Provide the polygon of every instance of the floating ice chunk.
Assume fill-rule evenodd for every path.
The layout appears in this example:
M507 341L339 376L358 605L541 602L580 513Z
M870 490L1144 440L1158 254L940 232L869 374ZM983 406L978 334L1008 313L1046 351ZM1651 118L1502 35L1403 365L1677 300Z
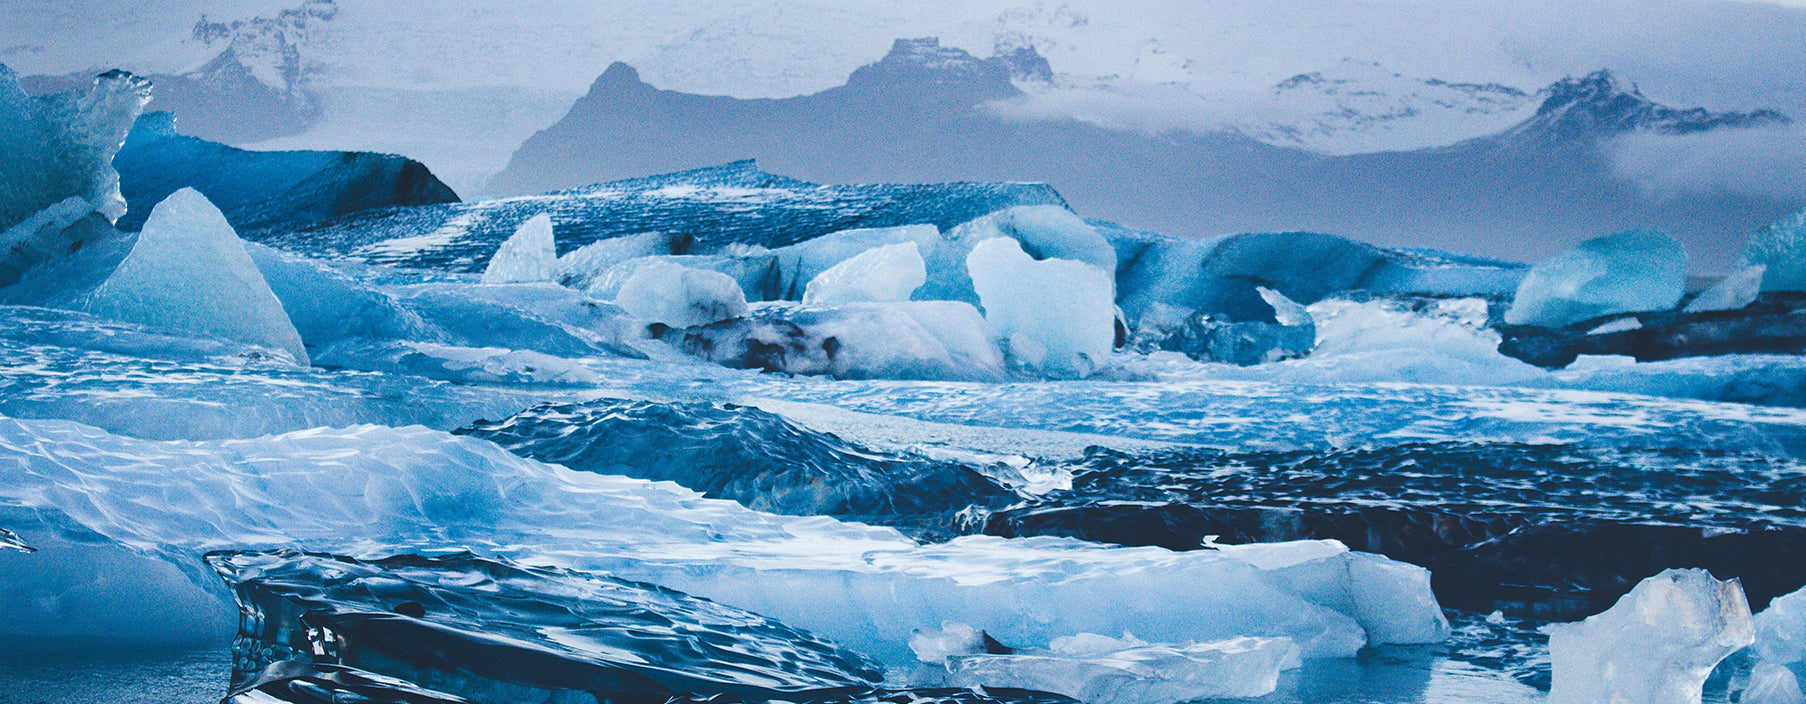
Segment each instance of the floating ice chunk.
M697 326L746 316L749 312L744 293L732 277L718 272L686 267L663 261L654 261L637 269L622 285L614 301L624 310L637 318L681 328Z
M1750 674L1748 684L1743 691L1740 700L1741 704L1806 704L1806 696L1794 671L1787 667L1765 662L1761 662L1754 666Z
M554 280L558 263L552 222L550 214L542 213L527 220L498 249L481 276L481 283L489 284L542 282Z
M1744 593L1738 581L1719 581L1702 569L1671 569L1641 582L1607 611L1576 623L1547 626L1554 675L1549 700L1553 704L1592 704L1606 702L1637 702L1641 704L1699 704L1704 682L1720 660L1754 641L1754 625Z
M905 379L998 381L1005 378L1003 354L996 343L992 327L973 305L955 301L901 301L888 303L851 303L833 308L796 311L787 318L818 343L827 357L820 372L844 379Z
M452 548L529 564L552 564L658 584L782 620L899 667L916 662L906 643L912 630L954 620L983 628L1005 643L1043 643L1065 634L1134 632L1155 642L1211 641L1243 636L1292 638L1306 657L1347 657L1371 641L1359 621L1372 616L1338 610L1343 604L1314 602L1318 594L1350 591L1351 573L1336 554L1290 568L1320 565L1321 583L1300 594L1282 575L1213 551L1174 552L1157 548L1119 548L1067 539L970 536L924 546L896 531L823 518L774 516L699 495L671 484L569 470L513 456L493 443L418 428L351 427L215 442L155 442L115 436L76 423L0 418L0 460L15 471L0 487L0 519L48 553L45 536L65 535L95 543L117 542L195 572L197 583L217 591L213 578L198 571L198 553L228 545L240 549L297 548L363 556ZM6 604L10 616L42 608L42 600ZM1400 596L1399 603L1435 603L1427 590ZM7 584L32 579L29 570L12 574ZM131 601L119 601L113 611L130 612ZM55 621L31 621L52 632ZM0 559L41 556L0 553Z
M125 213L126 203L119 191L119 177L111 163L139 114L150 99L150 81L123 71L108 71L97 76L92 88L85 95L60 94L34 98L24 94L12 70L0 64L0 156L0 227L8 227L70 196L81 197L110 222Z
M1050 374L1085 376L1109 356L1115 337L1114 285L1108 271L1084 262L1061 259L1033 260L1014 239L1000 237L980 242L967 258L967 267L989 322L1003 339L1009 340L1011 354L1020 362Z
M915 296L925 300L961 300L978 304L980 297L970 276L970 256L976 247L991 239L1004 238L1013 240L1034 260L1055 259L1085 262L1112 276L1112 301L1114 297L1114 274L1117 260L1114 248L1095 229L1068 210L1053 206L1017 206L998 211L959 225L948 232L936 246L923 251L929 280Z
M255 243L246 242L244 247L307 346L316 349L348 338L422 340L435 339L438 331L388 293L363 283L322 263Z
M1055 639L1046 651L1029 651L1012 654L951 655L947 659L950 676L956 683L968 686L1024 688L1064 694L1089 704L1168 704L1206 698L1263 696L1275 690L1280 670L1299 664L1296 645L1286 638L1236 638L1204 643L1152 644L1132 638L1115 639L1090 633Z
M806 287L802 301L806 305L833 305L858 302L904 301L927 281L926 269L917 244L912 241L874 248L839 263L811 279Z
M229 224L204 196L190 188L175 192L154 209L130 254L85 303L87 310L102 316L177 332L202 334L270 347L290 353L302 365L309 359L295 326Z
M745 300L765 300L775 288L778 277L778 258L770 253L746 250L731 254L701 255L658 255L634 258L615 264L600 274L589 278L585 293L602 300L617 300L624 285L644 268L650 266L677 266L726 275L738 286Z
M1588 240L1533 267L1519 285L1512 304L1503 317L1508 324L1559 327L1592 318L1617 313L1665 310L1672 308L1682 296L1687 257L1680 243L1670 236L1651 230L1634 230Z
M1275 319L1279 325L1291 327L1314 325L1314 321L1306 308L1278 291L1265 287L1256 286L1258 295L1273 308Z
M926 628L916 629L909 638L909 647L920 662L944 666L952 656L974 654L987 652L987 642L996 643L983 631L963 623L953 622L944 622L940 629Z
M1640 320L1634 317L1625 317L1602 324L1588 331L1587 335L1603 335L1620 332L1624 332L1641 329L1643 326Z
M1754 617L1755 631L1755 651L1760 661L1777 664L1806 663L1806 588L1771 600L1768 607Z
M623 262L638 258L672 254L672 238L664 233L648 232L589 243L558 259L556 267L556 281L562 285L581 290L589 288L592 282L613 267Z
M1802 210L1766 226L1751 236L1739 258L1739 268L1766 266L1761 286L1761 291L1806 291L1806 210Z
M0 289L8 289L0 298L7 302L67 308L75 298L85 295L113 269L129 250L129 236L119 232L84 198L71 196L0 232Z
M1685 307L1684 311L1689 313L1724 310L1738 310L1746 307L1757 299L1762 289L1767 266L1761 264L1741 269L1728 275L1701 293Z
M838 231L802 242L773 250L780 271L774 299L801 300L808 282L839 263L876 248L908 242L917 245L918 256L930 257L946 244L936 226L923 224L884 228L864 228ZM963 269L963 261L953 259L954 268ZM939 276L940 272L925 270L925 276Z

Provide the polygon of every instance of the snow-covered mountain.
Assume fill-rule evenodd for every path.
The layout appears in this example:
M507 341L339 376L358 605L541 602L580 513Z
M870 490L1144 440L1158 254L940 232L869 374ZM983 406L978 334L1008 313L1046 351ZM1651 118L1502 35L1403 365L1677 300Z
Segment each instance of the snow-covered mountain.
M1303 75L1278 86L1305 121L1283 130L1270 121L1252 135L1244 125L1206 132L1133 130L1092 120L1014 110L1053 84L1038 55L1025 49L985 60L925 39L899 41L884 59L852 72L843 86L796 98L748 100L657 90L624 63L611 66L560 122L526 140L489 189L501 193L530 193L755 157L770 170L821 182L1043 181L1055 186L1081 214L1187 236L1256 231L1308 230L1344 234L1390 246L1429 246L1514 259L1540 259L1580 239L1635 226L1665 228L1686 241L1699 269L1727 267L1745 233L1806 203L1806 196L1762 199L1709 196L1655 197L1613 171L1610 150L1625 136L1715 132L1787 123L1776 111L1728 112L1671 108L1652 102L1629 83L1606 71L1563 80L1535 93L1505 87L1414 81L1423 90L1369 97L1342 79ZM1491 132L1420 149L1347 153L1302 148L1305 138L1343 145L1368 135L1378 142L1409 131L1408 122L1490 110L1483 121L1516 120ZM1351 107L1329 109L1337 101L1392 105L1369 115Z

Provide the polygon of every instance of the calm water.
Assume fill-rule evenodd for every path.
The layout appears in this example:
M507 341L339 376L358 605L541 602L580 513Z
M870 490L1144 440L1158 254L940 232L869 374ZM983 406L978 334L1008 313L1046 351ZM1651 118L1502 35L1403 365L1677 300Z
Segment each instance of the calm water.
M225 644L209 646L131 643L95 639L91 640L51 640L28 647L18 643L0 643L0 704L217 704L225 693L231 669L231 648Z

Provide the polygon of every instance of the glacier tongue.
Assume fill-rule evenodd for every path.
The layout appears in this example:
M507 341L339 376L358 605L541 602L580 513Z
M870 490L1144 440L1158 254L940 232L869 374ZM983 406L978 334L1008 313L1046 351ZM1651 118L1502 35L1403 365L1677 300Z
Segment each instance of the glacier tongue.
M1245 546L1236 554L1111 547L1054 537L1012 540L973 536L924 547L896 532L818 517L785 517L759 513L667 484L577 472L515 457L493 444L419 428L352 427L219 442L155 442L124 438L70 422L0 419L0 457L20 471L0 489L1 517L35 545L57 536L101 536L192 570L202 550L298 547L361 556L455 548L526 563L581 569L655 583L781 619L897 666L914 662L906 643L913 628L953 621L974 623L1010 642L1048 642L1061 635L1131 631L1157 642L1207 641L1242 636L1292 638L1307 656L1348 656L1367 643L1433 640L1439 635L1410 624L1440 619L1423 570L1402 565L1392 574L1350 570L1356 556L1333 544L1301 556L1296 545ZM1365 593L1385 595L1389 603L1378 610ZM11 604L22 614L39 607Z
M155 207L132 251L107 280L85 302L85 309L99 315L177 332L201 334L271 347L289 353L301 365L310 360L293 323L224 216L199 192L183 188Z
M558 258L555 251L554 232L550 214L542 213L531 217L517 229L514 234L502 243L481 276L481 283L488 284L544 282L553 280L558 268Z

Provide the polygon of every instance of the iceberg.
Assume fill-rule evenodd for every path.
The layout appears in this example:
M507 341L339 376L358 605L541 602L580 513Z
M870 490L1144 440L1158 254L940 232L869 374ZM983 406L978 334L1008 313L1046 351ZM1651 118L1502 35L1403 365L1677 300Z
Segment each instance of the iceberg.
M1007 344L1010 358L1030 368L1065 376L1087 376L1109 358L1115 337L1114 285L1107 271L1081 261L1061 259L1034 260L1014 238L998 237L978 243L967 257L966 265L988 321Z
M244 248L292 323L311 356L318 356L320 349L349 340L438 340L443 334L418 314L406 307L390 293L356 279L323 263L247 241Z
M1011 687L1059 693L1090 704L1170 704L1208 698L1262 697L1276 690L1280 670L1298 665L1296 646L1285 638L1238 638L1204 643L1152 644L1129 637L1119 639L1090 634L1056 638L1046 650L1025 650L1004 654L978 653L949 655L945 662L952 682L975 687Z
M366 210L458 202L458 196L419 162L396 155L364 152L316 151L250 151L179 134L173 114L155 111L139 117L112 162L120 175L119 189L131 207L117 223L126 231L139 227L152 207L173 192L189 187L203 192L216 204L235 228L254 240L280 246L262 232L268 230L306 229L326 219ZM306 248L291 248L305 253L319 254Z
M554 279L558 265L551 215L542 213L531 218L521 225L510 238L503 242L481 275L481 282L485 284L524 283L550 281Z
M1760 663L1752 667L1747 685L1743 691L1739 701L1743 704L1806 704L1806 692L1802 691L1797 675L1787 667L1766 663Z
M955 301L901 301L886 303L852 303L831 307L776 311L816 343L807 348L821 350L823 358L811 373L824 373L839 379L872 379L998 381L1007 378L1004 356L996 341L993 328L972 304ZM796 373L806 369L796 365Z
M804 305L831 305L859 302L907 301L913 292L927 281L927 272L917 244L912 241L874 248L838 263L809 280L802 297Z
M597 241L585 245L559 258L556 264L555 282L580 291L591 289L597 278L617 265L630 260L671 254L682 247L670 236L656 231Z
M419 428L350 427L217 442L156 442L116 436L72 422L0 419L0 457L17 472L0 489L0 520L42 551L9 559L52 554L47 545L58 538L117 544L192 571L199 553L225 546L241 549L300 548L362 558L387 554L464 548L486 558L596 572L659 585L782 620L896 667L915 662L906 644L911 630L953 620L978 625L1008 642L1048 642L1062 635L1131 631L1153 642L1205 642L1243 636L1292 638L1306 657L1346 657L1370 642L1434 642L1447 632L1422 570L1398 564L1393 571L1356 568L1374 559L1330 543L1241 546L1241 550L1180 553L1154 548L1120 548L1055 538L1009 540L975 535L924 546L896 531L818 517L780 517L700 495L672 484L576 471L515 457L492 443ZM44 601L9 603L22 620L55 631L55 621L31 620ZM130 619L133 608L116 608L91 614L94 619ZM185 593L214 589L211 577L199 573ZM1360 594L1385 595L1382 604Z
M229 223L205 196L191 189L182 189L157 206L127 258L85 301L85 309L98 315L177 332L214 336L283 350L304 366L309 361L299 333Z
M735 245L777 249L847 230L926 225L943 232L984 215L1018 205L1067 206L1059 194L1045 184L1009 183L893 184L822 185L762 172L751 160L669 174L608 182L566 191L469 203L434 204L407 208L366 210L319 223L274 225L257 235L260 241L323 258L346 258L410 268L478 272L518 224L535 215L549 212L558 224L560 241L569 248L645 232L660 232L683 245L671 254L715 254Z
M1611 314L1672 309L1681 298L1686 274L1686 255L1679 242L1668 235L1650 230L1634 230L1588 240L1535 266L1525 275L1503 320L1508 324L1557 328Z
M1689 313L1743 309L1758 299L1766 273L1767 265L1755 265L1731 273L1695 297L1683 310Z
M629 314L637 318L678 328L695 327L748 316L749 311L745 296L739 284L730 276L714 271L687 267L660 260L639 267L624 281L615 297L615 303Z
M1752 235L1739 257L1738 268L1743 271L1758 265L1765 268L1761 284L1761 291L1806 291L1806 210L1802 210L1766 226Z
M231 586L243 614L235 673L239 681L280 661L346 665L478 700L544 700L588 694L598 701L670 696L679 693L739 695L755 701L824 688L873 686L881 677L876 662L772 619L649 584L567 570L537 569L464 554L437 556L400 555L372 560L290 551L209 553L206 561Z
M36 269L36 286L5 292L6 298L16 301L38 303L60 302L82 288L81 284L68 281L92 278L97 270L110 270L112 262L97 263L90 261L92 249L77 268L68 266L66 261L81 250L105 242L116 242L125 238L88 201L80 196L71 196L0 232L0 290L17 285ZM44 275L44 269L62 269L53 275Z
M9 227L69 197L80 197L110 223L126 212L126 201L120 194L119 176L112 163L132 125L150 99L150 81L118 69L98 74L85 94L57 94L33 98L25 94L14 71L0 63L0 227Z
M1650 704L1699 704L1706 679L1721 659L1754 642L1754 629L1748 604L1737 580L1718 581L1703 569L1671 569L1641 582L1610 609L1581 622L1548 626L1553 673L1550 703L1639 702Z
M858 228L833 232L808 240L771 250L777 261L779 280L775 288L773 299L801 301L808 283L824 272L845 261L873 249L906 243L915 243L917 255L924 258L924 279L945 277L948 272L942 270L928 271L926 257L937 255L946 245L940 231L932 225L921 224L884 228ZM951 268L963 270L963 261L954 261Z

